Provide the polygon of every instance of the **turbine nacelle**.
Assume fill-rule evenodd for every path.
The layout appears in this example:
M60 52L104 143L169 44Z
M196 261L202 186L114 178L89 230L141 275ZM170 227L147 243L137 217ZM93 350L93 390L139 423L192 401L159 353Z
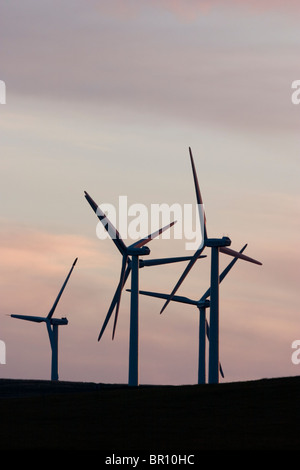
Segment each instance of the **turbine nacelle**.
M66 317L64 317L60 319L56 318L54 318L50 320L50 324L55 325L67 325L68 323L68 321Z
M205 246L208 247L222 247L229 246L231 245L231 241L229 237L228 237L225 236L220 239L216 238L209 238L205 240Z
M143 256L150 255L150 248L147 246L143 246L141 247L128 247L126 251L126 254L130 256Z

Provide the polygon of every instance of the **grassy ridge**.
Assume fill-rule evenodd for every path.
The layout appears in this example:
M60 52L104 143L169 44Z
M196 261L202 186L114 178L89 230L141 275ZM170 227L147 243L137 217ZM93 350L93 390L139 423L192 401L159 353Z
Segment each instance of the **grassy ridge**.
M300 449L300 435L298 431L300 419L300 377L292 377L246 382L199 386L141 386L137 388L110 385L36 381L20 381L0 380L0 412L1 422L0 449L65 449L111 451L123 450L166 451L195 450L284 449Z

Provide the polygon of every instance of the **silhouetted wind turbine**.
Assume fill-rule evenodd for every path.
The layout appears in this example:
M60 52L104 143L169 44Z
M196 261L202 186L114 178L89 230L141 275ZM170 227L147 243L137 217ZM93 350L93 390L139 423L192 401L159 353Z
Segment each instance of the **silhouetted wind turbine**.
M186 297L174 295L171 300L173 301L186 304L196 306L199 311L199 334L198 357L198 384L205 384L206 378L206 335L208 339L210 339L209 330L209 326L206 317L206 309L211 306L209 299L211 290L210 287L202 296L199 300L194 300ZM153 292L140 290L139 293L143 295L164 299L168 299L170 295L166 294ZM232 268L236 262L238 258L234 258L222 272L219 278L220 284L222 281ZM224 378L224 373L220 362L219 369L222 376ZM240 251L239 253L243 252L247 246L246 244ZM128 288L127 291L131 291Z
M185 257L179 257L151 260L142 260L138 257L150 254L150 249L145 245L158 236L164 231L173 226L175 221L127 247L124 242L119 233L100 208L86 191L84 196L109 234L122 256L122 263L120 279L109 309L98 338L100 340L115 308L116 308L112 337L114 338L122 292L129 275L131 272L131 293L130 316L129 362L128 385L133 386L138 386L138 341L139 319L138 290L139 292L139 268L146 266L152 266L182 261L191 260L191 256ZM199 255L199 258L203 257Z
M200 224L202 235L202 242L190 261L161 310L161 314L175 294L193 266L198 258L206 247L211 248L211 281L210 320L209 364L209 383L218 383L219 377L219 251L230 256L237 257L246 261L261 265L262 263L227 247L231 245L231 241L228 237L216 238L211 239L207 237L206 218L204 207L192 154L191 148L189 148L190 157L192 169L200 220Z
M70 277L78 258L76 258L68 274L56 299L51 309L46 317L42 317L25 315L12 314L10 317L24 320L39 323L45 322L49 337L52 354L51 367L51 380L58 380L59 377L58 372L58 326L68 324L68 320L64 317L60 319L52 317L62 294Z

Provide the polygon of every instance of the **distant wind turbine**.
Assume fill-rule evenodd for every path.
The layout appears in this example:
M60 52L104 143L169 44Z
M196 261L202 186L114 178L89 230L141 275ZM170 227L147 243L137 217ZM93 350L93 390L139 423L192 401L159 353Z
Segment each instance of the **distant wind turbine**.
M202 235L202 242L190 261L161 310L161 314L171 300L195 263L198 258L206 247L211 248L211 281L210 320L209 364L209 383L218 383L219 379L219 253L221 252L231 256L236 257L255 264L262 265L262 263L254 259L237 252L229 248L231 241L228 237L216 238L207 238L206 217L204 207L192 154L191 148L189 148L190 157L198 207L199 212L200 224Z
M68 324L68 320L64 317L60 319L52 317L62 294L70 277L78 258L76 258L68 274L56 299L51 309L46 317L12 314L10 317L20 319L37 323L46 323L46 325L49 337L52 354L51 365L51 380L55 381L59 379L58 370L58 326Z
M126 246L118 231L109 220L108 218L97 204L90 196L86 191L84 196L111 237L122 256L122 263L120 279L109 309L98 337L99 342L111 317L115 308L115 315L112 336L114 338L118 316L122 292L128 278L131 272L131 292L130 315L129 359L128 385L133 386L138 386L138 372L139 366L138 362L139 350L138 338L139 332L139 304L138 300L139 282L139 268L147 266L153 266L182 261L186 261L191 260L191 256L178 257L146 260L141 259L138 257L150 254L150 249L145 245L158 236L164 231L173 226L175 222L171 223L142 239L128 246ZM204 257L200 255L199 258Z
M208 339L210 339L209 330L209 326L206 317L206 309L210 307L210 301L209 299L211 290L209 288L202 296L199 300L194 300L186 297L174 295L171 300L173 301L186 304L196 306L199 311L199 332L198 355L198 384L205 384L206 380L206 335ZM170 295L166 294L153 292L140 290L139 293L143 295L164 299L168 299ZM236 256L222 272L219 278L220 284L232 268L238 259ZM220 362L219 367L220 374L224 377L224 373ZM246 244L240 251L239 253L243 252L247 246ZM127 291L131 291L128 288Z

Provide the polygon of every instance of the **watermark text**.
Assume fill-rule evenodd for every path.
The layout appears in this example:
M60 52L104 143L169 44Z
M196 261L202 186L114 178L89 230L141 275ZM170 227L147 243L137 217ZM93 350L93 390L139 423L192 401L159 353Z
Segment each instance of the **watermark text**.
M294 340L292 343L291 347L296 350L292 353L291 359L293 364L297 365L300 364L300 340Z
M300 80L294 80L291 85L292 89L294 89L296 90L292 93L291 98L293 104L298 105L300 102Z
M6 364L6 346L4 341L0 340L0 364Z
M186 250L194 250L198 248L203 238L203 216L204 210L202 205L183 204L175 203L171 205L166 203L156 204L151 204L150 210L146 205L138 203L128 205L127 196L119 196L119 206L118 211L113 204L105 203L98 207L97 214L101 221L97 224L96 231L97 237L102 240L109 237L113 239L117 238L117 231L116 226L118 226L118 231L122 239L138 240L155 232L160 228L164 227L174 221L177 221L170 230L166 230L159 236L163 239L183 239L187 240L185 244Z
M6 85L4 81L2 80L0 80L0 104L6 104Z

